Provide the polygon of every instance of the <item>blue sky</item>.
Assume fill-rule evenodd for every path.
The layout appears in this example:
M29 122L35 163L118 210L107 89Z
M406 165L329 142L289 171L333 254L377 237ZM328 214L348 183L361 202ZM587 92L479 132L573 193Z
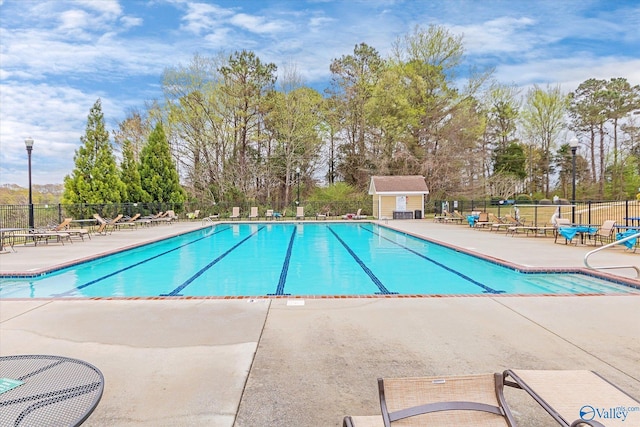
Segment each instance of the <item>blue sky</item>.
M188 64L195 54L210 56L245 49L254 51L263 61L275 63L280 69L293 66L309 85L321 91L328 86L330 61L353 52L354 45L363 42L377 49L386 58L394 40L420 26L434 24L447 27L453 34L462 34L468 64L495 68L495 80L527 88L534 84L559 84L566 93L588 78L626 77L633 84L640 84L640 1L581 0L577 1L485 0L260 0L0 0L0 184L27 185L27 157L23 139L31 136L35 141L32 160L33 184L60 183L74 168L73 157L85 129L87 115L96 98L101 98L107 126L111 130L133 109L144 110L145 101L162 100L160 81L164 68Z

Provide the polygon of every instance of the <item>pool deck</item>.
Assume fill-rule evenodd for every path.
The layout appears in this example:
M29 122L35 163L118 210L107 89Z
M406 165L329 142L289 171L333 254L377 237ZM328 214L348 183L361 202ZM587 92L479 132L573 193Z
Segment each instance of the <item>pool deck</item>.
M379 414L376 378L386 376L450 375L501 371L508 368L535 369L588 369L596 371L640 400L640 294L627 296L489 296L401 298L314 298L58 300L0 300L0 355L25 354L53 354L79 358L94 364L104 373L106 384L103 398L85 426L340 426L343 415ZM457 225L418 221L389 221L388 226L528 267L582 267L584 254L594 247L553 244L553 238L508 236ZM0 272L31 272L198 228L200 222L182 222L172 225L117 231L107 236L95 236L89 241L62 245L16 246L16 253L0 254ZM507 389L507 400L521 426L550 426L557 425L522 391ZM640 256L616 246L593 256L594 265L639 265ZM640 425L640 413L630 414L625 425ZM628 279L636 273L630 269L615 272Z

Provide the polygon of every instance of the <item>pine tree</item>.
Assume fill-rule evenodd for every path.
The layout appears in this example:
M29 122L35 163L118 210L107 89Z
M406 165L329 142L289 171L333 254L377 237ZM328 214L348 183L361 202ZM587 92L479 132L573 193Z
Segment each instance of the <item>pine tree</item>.
M121 165L121 180L126 186L125 196L122 201L132 203L139 202L143 202L149 199L149 197L142 187L139 166L135 159L135 155L133 147L130 141L125 140L122 145L122 149L123 159Z
M151 202L160 202L178 204L184 203L185 199L185 193L180 184L177 169L171 155L170 147L162 126L159 122L149 136L148 142L143 148L141 153L140 174L142 187L147 192L149 197L146 201Z
M83 145L77 149L74 157L75 167L72 173L64 178L64 184L63 203L68 204L84 203L91 204L108 204L121 202L125 187L121 180L113 151L105 125L100 99L98 99L91 109L87 121L85 135L80 138Z

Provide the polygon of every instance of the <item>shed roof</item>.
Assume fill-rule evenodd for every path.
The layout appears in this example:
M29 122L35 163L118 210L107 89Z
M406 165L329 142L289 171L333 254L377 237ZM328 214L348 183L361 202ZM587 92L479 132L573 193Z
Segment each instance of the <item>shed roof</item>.
M410 176L372 176L369 189L369 195L378 194L428 194L429 192L424 177L419 175L414 175Z

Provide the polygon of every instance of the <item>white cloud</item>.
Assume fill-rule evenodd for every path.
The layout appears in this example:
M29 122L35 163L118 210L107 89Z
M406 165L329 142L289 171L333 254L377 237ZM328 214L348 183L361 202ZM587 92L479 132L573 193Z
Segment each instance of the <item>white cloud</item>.
M122 23L124 28L127 29L135 27L140 26L143 24L143 19L141 18L129 16L124 16L120 18L120 22Z
M114 17L114 19L122 14L122 8L118 0L75 0L76 4L84 6L86 8L94 10L106 16Z
M632 59L616 57L585 57L580 55L561 58L553 58L514 65L503 65L498 67L496 71L497 80L506 83L514 83L520 86L528 86L550 82L561 85L563 92L569 92L575 90L579 84L590 78L607 79L618 77L624 77L633 85L640 85L640 59Z
M256 16L240 13L233 16L230 20L231 23L246 30L257 34L272 33L276 33L284 31L286 28L290 28L290 25L283 21L272 21L260 16Z
M232 16L233 12L229 10L210 4L195 2L187 2L187 13L181 18L185 24L181 27L187 31L194 34L200 34L208 30L213 29L219 26L222 19Z
M505 53L522 52L527 50L540 43L547 43L551 41L548 36L536 32L536 21L530 18L524 17L519 18L507 17L500 17L478 24L474 24L465 26L457 25L449 26L450 31L455 34L462 34L465 48L470 54Z

